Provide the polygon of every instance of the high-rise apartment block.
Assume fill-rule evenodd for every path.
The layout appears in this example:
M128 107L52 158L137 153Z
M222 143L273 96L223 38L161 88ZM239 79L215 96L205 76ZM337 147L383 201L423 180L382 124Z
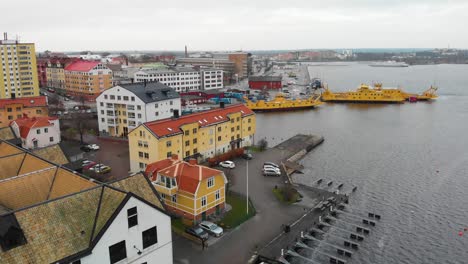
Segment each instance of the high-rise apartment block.
M21 43L17 40L8 40L6 32L4 34L4 38L0 42L0 59L1 63L0 72L0 99L22 97L39 96L39 89L37 71L35 48L34 43Z

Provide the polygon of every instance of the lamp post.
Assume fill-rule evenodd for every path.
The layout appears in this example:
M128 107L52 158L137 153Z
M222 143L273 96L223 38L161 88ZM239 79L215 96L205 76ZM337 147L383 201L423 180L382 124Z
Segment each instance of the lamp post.
M247 195L246 204L247 205L246 210L247 216L249 213L249 199L248 195L249 187L248 189L249 185L249 173L248 166L249 162L247 159L246 166L246 180L247 178L246 191Z

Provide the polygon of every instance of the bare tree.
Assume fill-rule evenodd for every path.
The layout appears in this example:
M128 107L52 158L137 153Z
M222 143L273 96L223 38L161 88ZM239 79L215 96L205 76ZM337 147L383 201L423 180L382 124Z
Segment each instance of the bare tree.
M74 130L75 130L78 135L79 133L80 139L80 143L83 144L83 136L88 133L92 130L91 120L89 114L83 113L73 113L71 116L70 123L70 127Z
M55 113L59 111L64 111L64 108L63 103L59 96L58 96L54 94L48 97L48 104L49 112L51 113Z

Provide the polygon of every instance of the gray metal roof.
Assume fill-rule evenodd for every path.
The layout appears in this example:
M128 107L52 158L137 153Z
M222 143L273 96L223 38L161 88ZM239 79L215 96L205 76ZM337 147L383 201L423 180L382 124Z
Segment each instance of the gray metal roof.
M149 103L171 99L180 98L179 94L175 90L170 87L159 82L147 82L146 85L143 83L124 84L119 86L128 90L133 93L138 97L145 103Z

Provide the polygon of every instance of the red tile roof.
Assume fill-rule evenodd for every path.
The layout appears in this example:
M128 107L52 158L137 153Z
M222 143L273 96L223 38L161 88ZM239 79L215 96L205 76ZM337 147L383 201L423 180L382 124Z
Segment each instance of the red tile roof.
M47 101L46 96L38 96L34 97L25 97L13 99L0 99L0 109L4 109L7 106L13 104L22 104L24 108L25 107L36 107L47 106Z
M252 115L255 113L243 104L237 104L223 108L219 108L201 112L182 116L176 119L171 118L153 121L145 123L144 124L146 127L159 137L162 137L182 133L180 127L186 124L198 123L200 127L203 127L218 123L225 122L229 120L228 115L235 113L241 112L243 116Z
M102 62L96 61L75 61L65 67L65 70L70 71L88 72Z
M204 180L213 176L218 175L223 173L222 171L203 166L196 164L191 164L187 162L183 161L177 161L173 159L169 158L148 165L146 171L147 174L153 182L156 178L157 172L162 175L168 177L175 178L179 189L180 190L193 194L195 194L200 182ZM170 166L164 167L165 164L171 164Z
M34 117L32 118L25 117L14 120L9 124L15 123L19 126L20 134L21 138L27 138L27 137L29 133L32 128L38 128L51 126L53 125L50 121L56 120L59 118L55 117Z

